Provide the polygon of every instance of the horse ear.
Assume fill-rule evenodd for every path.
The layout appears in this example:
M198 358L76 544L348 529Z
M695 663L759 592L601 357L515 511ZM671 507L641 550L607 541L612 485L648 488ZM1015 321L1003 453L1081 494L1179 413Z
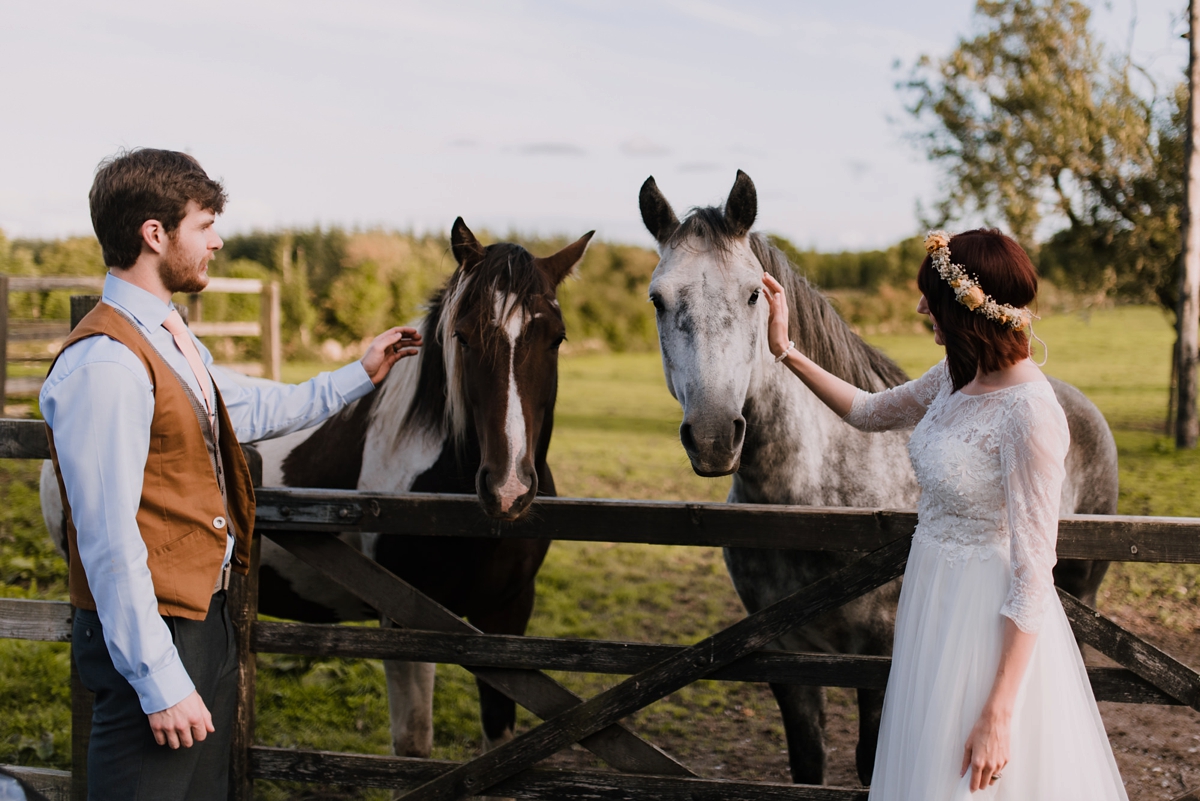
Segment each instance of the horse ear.
M595 231L589 231L578 240L552 255L544 258L534 258L534 265L547 273L554 286L558 285L574 268L581 260Z
M738 170L736 180L725 205L725 217L734 235L740 237L748 233L756 219L757 211L757 199L755 186L749 176L742 171Z
M467 226L461 217L457 217L451 229L451 245L453 254L458 264L464 271L468 271L484 258L485 250Z
M660 245L664 244L679 226L679 221L668 202L658 188L654 178L650 175L642 186L639 195L639 204L642 218L645 226Z

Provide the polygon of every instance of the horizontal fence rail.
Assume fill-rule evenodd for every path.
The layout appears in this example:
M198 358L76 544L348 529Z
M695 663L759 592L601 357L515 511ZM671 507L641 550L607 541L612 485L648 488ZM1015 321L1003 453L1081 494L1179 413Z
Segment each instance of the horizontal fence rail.
M0 406L9 397L37 397L43 382L42 376L7 376L10 343L58 342L69 335L72 324L66 320L12 319L8 317L8 298L11 292L45 292L79 290L91 293L90 298L98 299L105 281L104 276L13 276L0 274ZM282 360L280 288L278 282L265 282L258 279L211 277L205 291L211 293L260 295L260 319L256 321L209 321L201 319L202 294L190 294L188 304L189 326L199 337L257 337L262 341L262 362L223 365L250 375L263 376L276 381L281 379ZM26 363L51 362L56 356L49 348L21 347L11 360ZM83 298L75 295L72 303Z
M527 521L516 524L498 523L484 516L474 496L414 493L389 495L339 490L264 488L257 490L257 527L262 530L365 531L382 534L498 538L522 538L869 553L916 529L916 512L860 508L556 498L537 498ZM1057 553L1060 558L1142 562L1200 563L1200 518L1072 515L1060 519Z
M365 531L383 534L499 538L521 538L868 553L916 530L916 512L859 508L555 498L537 498L528 520L517 524L499 523L484 516L474 496L418 493L392 494L264 487L257 490L256 528L265 531ZM1200 518L1072 515L1060 519L1057 551L1059 558L1200 564ZM42 421L0 419L0 458L48 459L49 453Z
M8 276L8 288L10 292L39 292L73 290L89 290L97 293L102 292L105 278L100 276ZM217 277L210 277L206 291L235 294L257 294L263 290L263 282L258 279L248 279Z
M400 629L261 622L254 627L253 642L257 652L437 662L472 667L555 670L631 676L675 655L684 647L657 644L579 639L559 639L522 636L453 634ZM715 680L874 689L884 690L892 659L878 656L852 656L759 650L707 676ZM1087 671L1097 700L1125 703L1178 705L1182 703L1127 669L1090 667Z

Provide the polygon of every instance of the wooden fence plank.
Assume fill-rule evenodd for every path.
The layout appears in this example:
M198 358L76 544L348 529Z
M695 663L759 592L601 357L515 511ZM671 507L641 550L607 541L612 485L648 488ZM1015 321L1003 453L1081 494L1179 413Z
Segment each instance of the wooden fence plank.
M291 553L358 596L399 625L434 631L456 631L479 635L479 630L439 605L349 545L330 535L295 533L272 535L272 539ZM692 776L691 771L657 748L614 721L613 725L598 727L591 735L580 740L581 744L618 769L631 772ZM476 668L471 670L477 677L545 720L580 704L580 699L553 679L538 671Z
M0 418L0 458L19 459L50 459L45 423L40 420L27 420Z
M7 397L7 350L9 322L8 314L10 281L8 275L0 275L0 416L2 416Z
M447 801L481 793L600 728L607 726L759 648L814 618L902 575L911 543L907 538L897 541L759 611L667 659L647 671L643 671L470 762L462 765L402 796L407 801Z
M71 606L68 602L16 599L0 599L0 638L58 642L69 642L71 635L72 617Z
M230 586L227 595L231 622L236 640L238 671L237 700L231 743L231 757L229 773L229 800L234 801L252 801L254 796L249 761L250 748L254 745L255 722L256 656L252 643L258 612L258 573L262 538L256 537L252 541L249 573L245 576L234 574L230 577ZM261 456L256 469L261 482ZM254 464L250 463L251 471L253 476Z
M1200 674L1128 631L1059 588L1059 596L1077 638L1143 678L1183 704L1200 712Z
M32 342L65 338L69 333L69 325L67 321L59 320L41 320L13 319L8 322L8 342Z
M0 768L10 773L26 783L36 791L40 793L49 801L69 801L70 797L71 773L67 771L11 765L0 765Z
M257 294L262 291L263 283L260 279L253 279L221 277L211 276L204 292L217 293L244 294Z
M866 801L867 789L637 775L592 771L531 769L498 786L495 791L504 796L541 801L561 801L578 798L593 801L750 801ZM251 756L255 778L403 789L429 781L456 767L459 763L435 760L255 747Z
M260 321L262 376L270 380L281 381L282 353L281 321L282 317L280 285L273 281L263 284L260 296Z
M630 675L642 671L677 653L683 646L607 641L442 633L390 628L370 628L324 625L260 622L255 629L254 650L260 652L437 662L476 667L497 667ZM756 651L707 676L715 680L884 689L891 663L888 657L769 651ZM1096 699L1123 703L1180 704L1126 668L1088 668Z
M104 276L8 276L10 292L35 292L73 290L88 290L94 292L103 291Z
M432 536L524 537L568 540L857 552L870 552L915 530L916 512L860 508L556 498L537 498L530 518L518 524L498 523L485 516L474 496L414 493L393 495L335 490L271 488L258 491L257 526L262 530L362 530L380 533ZM1200 563L1200 518L1113 516L1067 516L1060 521L1059 558L1144 562Z

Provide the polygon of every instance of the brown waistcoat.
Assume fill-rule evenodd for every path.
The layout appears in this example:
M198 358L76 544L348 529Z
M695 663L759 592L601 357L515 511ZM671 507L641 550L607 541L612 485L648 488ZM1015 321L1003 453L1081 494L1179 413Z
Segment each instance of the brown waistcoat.
M204 620L224 557L230 521L236 537L232 569L243 574L247 573L255 507L251 477L220 394L214 386L218 425L219 460L225 480L224 498L190 392L140 331L111 305L100 303L78 323L62 348L89 337L104 335L126 346L143 362L154 390L155 403L141 498L136 520L147 549L147 561L161 615ZM77 608L97 609L78 555L77 533L58 462L53 432L47 427L50 449L67 517L70 600Z

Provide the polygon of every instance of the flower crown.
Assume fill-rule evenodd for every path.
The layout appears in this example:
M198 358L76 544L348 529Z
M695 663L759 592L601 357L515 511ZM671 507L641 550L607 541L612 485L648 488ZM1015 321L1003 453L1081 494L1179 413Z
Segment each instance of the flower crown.
M1033 316L1030 310L1000 303L982 290L977 281L970 276L963 265L952 263L949 247L950 235L941 229L928 232L924 244L934 267L945 281L953 288L958 302L972 311L977 311L996 323L1019 331L1032 323Z

